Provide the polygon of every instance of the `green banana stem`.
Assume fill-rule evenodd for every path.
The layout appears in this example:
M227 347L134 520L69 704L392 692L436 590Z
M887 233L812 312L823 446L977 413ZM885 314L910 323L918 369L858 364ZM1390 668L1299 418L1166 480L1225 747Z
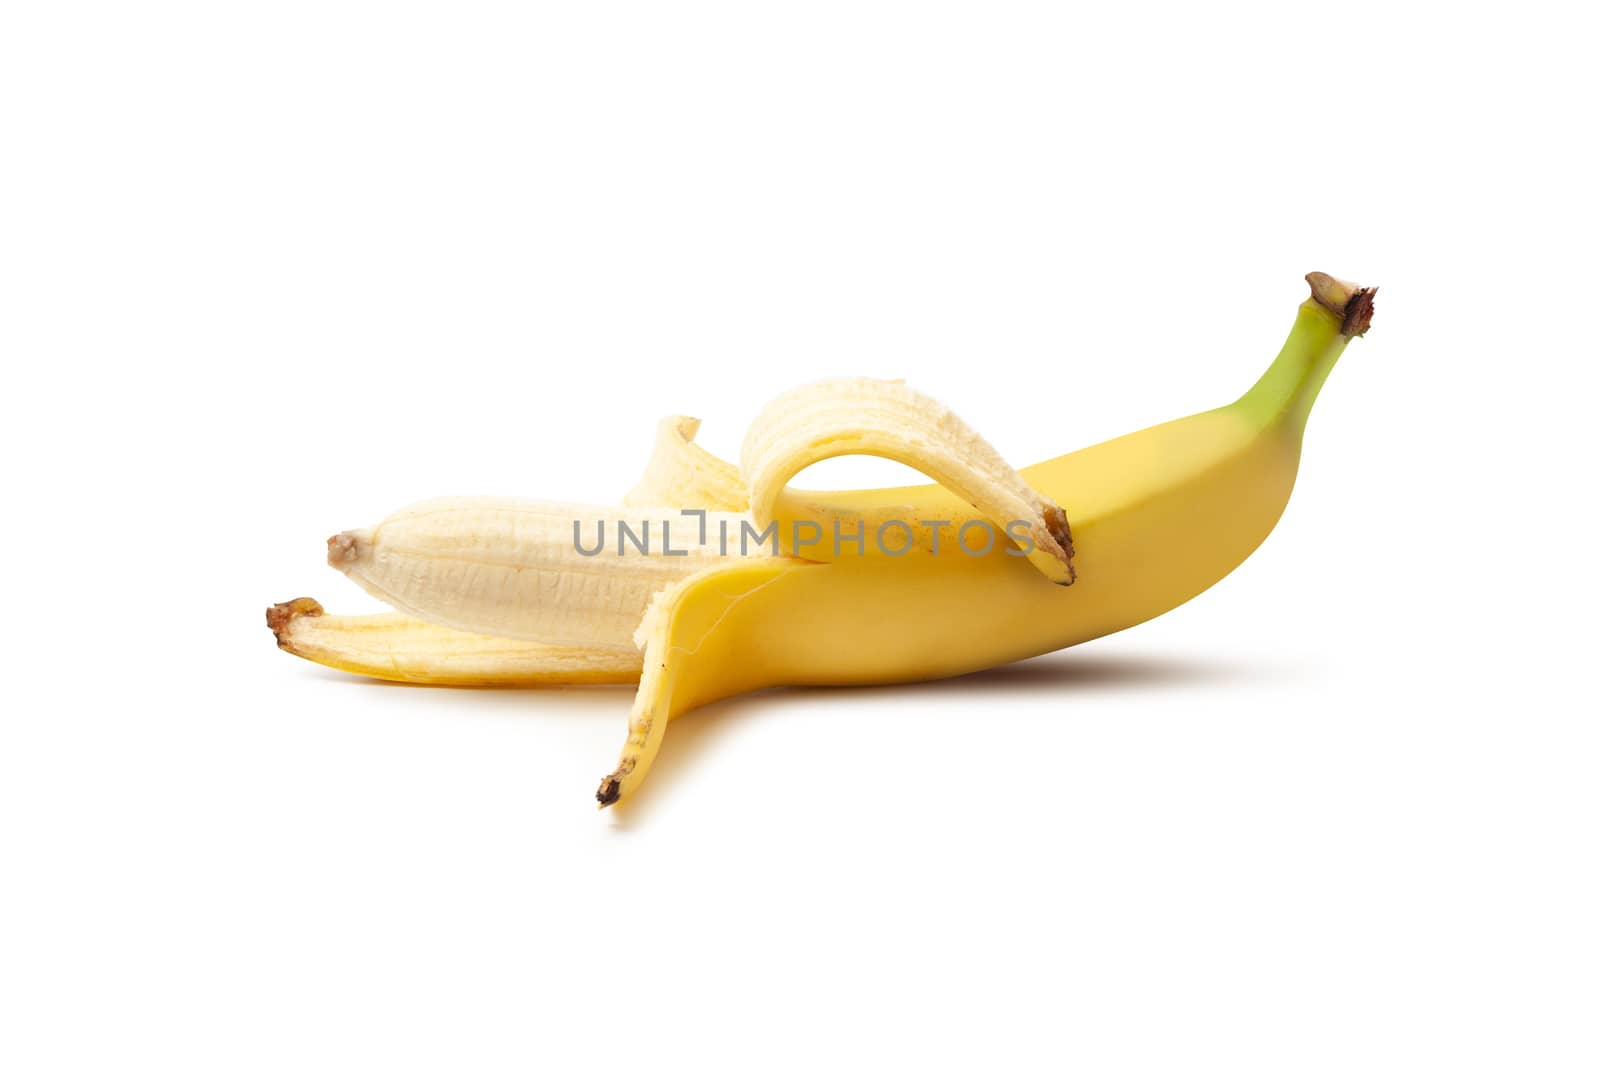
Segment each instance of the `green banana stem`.
M1298 439L1303 432L1316 396L1351 337L1363 335L1370 326L1376 289L1359 288L1318 272L1306 276L1314 295L1299 307L1296 323L1278 356L1257 383L1232 406L1262 427L1277 424Z

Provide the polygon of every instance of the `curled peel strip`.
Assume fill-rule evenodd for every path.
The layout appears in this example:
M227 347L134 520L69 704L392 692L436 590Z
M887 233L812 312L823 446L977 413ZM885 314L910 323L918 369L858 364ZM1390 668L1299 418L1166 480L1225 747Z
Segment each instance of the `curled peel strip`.
M629 718L628 733L616 769L601 780L595 799L604 808L633 793L647 774L661 746L670 718L726 694L717 687L727 681L707 668L707 663L730 663L726 650L711 647L711 641L726 641L741 628L741 608L771 586L796 572L819 564L788 556L731 560L693 575L656 594L634 638L643 652L643 667Z
M737 467L693 443L701 423L699 419L686 416L667 416L658 423L654 447L641 479L623 498L624 505L633 508L663 507L701 509L709 511L741 512L745 507L748 491Z
M1062 509L1036 490L980 435L943 404L899 382L860 378L826 380L789 390L766 406L749 429L742 446L740 467L749 486L749 508L758 527L771 522L784 487L801 470L825 459L846 455L870 455L890 459L918 470L966 501L1023 549L1031 563L1053 582L1068 586L1075 578L1070 527Z

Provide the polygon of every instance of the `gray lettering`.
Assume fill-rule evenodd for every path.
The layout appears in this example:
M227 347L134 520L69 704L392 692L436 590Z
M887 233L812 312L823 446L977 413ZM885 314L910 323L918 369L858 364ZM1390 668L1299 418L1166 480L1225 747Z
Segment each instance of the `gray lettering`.
M649 555L649 520L645 520L643 524L643 541L638 538L625 520L617 520L617 553L619 557L625 554L626 543L631 541L642 555Z
M1006 548L1006 554L1012 556L1024 556L1031 553L1035 547L1035 543L1029 534L1031 530L1031 522L1019 519L1006 523L1006 534L1020 546L1016 548ZM1020 531L1014 527L1021 527Z
M908 523L898 520L890 520L883 523L877 530L876 538L879 550L884 554L891 557L896 557L906 554L912 548L912 530ZM901 546L897 552L889 549L884 540L884 531L893 525L904 531L904 538Z
M741 556L749 555L748 538L754 534L755 545L759 546L771 538L771 555L777 557L779 548L778 539L778 526L776 520L772 521L762 530L758 533L748 521L741 519L740 550Z
M592 550L585 549L581 543L580 529L582 520L574 519L573 524L573 545L580 555L591 557L597 555L603 550L605 542L605 527L604 520L597 521L598 542Z
M947 520L922 520L920 524L933 530L931 555L939 555L940 535L942 530L950 526L951 522Z
M679 514L688 517L699 517L699 544L703 547L707 542L707 511L703 509L682 509Z
M833 553L836 558L841 554L841 544L846 541L853 541L857 547L858 558L865 555L865 533L864 524L861 520L856 521L857 529L853 536L847 536L841 533L841 523L839 519L833 519L833 532L835 540Z
M822 529L818 523L808 520L797 520L793 527L793 539L796 555L802 547L821 543ZM805 538L801 535L801 526L808 527L812 532L812 536Z
M662 519L662 555L669 557L682 557L688 554L688 549L672 549L670 541L670 534L671 524L669 519Z
M992 550L994 543L994 529L986 522L979 520L972 520L963 524L958 531L958 544L963 553L975 557L980 557L986 555ZM977 551L972 550L967 543L967 531L974 527L982 529L985 533L986 540L982 549Z

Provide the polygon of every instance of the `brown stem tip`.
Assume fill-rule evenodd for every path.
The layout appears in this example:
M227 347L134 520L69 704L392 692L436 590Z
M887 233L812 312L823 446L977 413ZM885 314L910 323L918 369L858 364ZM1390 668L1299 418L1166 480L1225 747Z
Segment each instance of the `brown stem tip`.
M1073 561L1075 551L1066 514L1059 506L1047 506L1044 513L1046 530L1059 550L1060 556L1066 567L1067 579L1059 584L1065 585L1074 584L1076 577Z
M601 808L609 806L617 802L620 797L620 780L614 775L609 775L603 779L599 788L596 793L596 798Z
M270 606L266 612L266 620L280 647L285 643L285 632L294 619L304 616L317 617L324 614L324 609L314 598L302 597Z
M1373 315L1376 287L1360 287L1321 272L1311 272L1305 279L1311 287L1313 297L1319 305L1340 316L1343 322L1341 333L1348 338L1361 336L1369 329Z

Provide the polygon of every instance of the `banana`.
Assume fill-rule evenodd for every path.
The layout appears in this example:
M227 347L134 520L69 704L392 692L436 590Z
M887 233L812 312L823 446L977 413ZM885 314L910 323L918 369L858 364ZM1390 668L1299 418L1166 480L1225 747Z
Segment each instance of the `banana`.
M423 622L399 613L352 616L327 615L315 599L301 598L269 607L266 617L281 649L305 659L348 672L391 681L430 685L499 686L635 684L639 678L643 654L633 648L602 649L547 645L472 634Z
M640 676L619 765L601 783L596 799L605 807L637 792L675 715L719 699L775 685L856 685L924 680L979 670L1114 633L1178 606L1225 576L1265 539L1285 507L1295 480L1305 425L1321 386L1350 339L1370 326L1374 292L1318 273L1279 354L1255 385L1235 402L1015 471L946 408L894 382L824 382L785 394L758 416L742 448L740 470L697 449L693 419L665 419L646 475L626 499L641 511L477 499L418 505L369 530L330 539L330 560L370 590L420 621L321 623L304 610L284 625L302 654L341 668L424 681L471 675L465 649L482 647L485 664L510 649L478 643L507 638L566 646L569 656L615 656L592 677ZM684 556L579 556L562 525L601 516L675 522L671 506L707 511ZM793 473L824 458L851 452L897 459L936 478L936 485L848 492L807 492L785 488ZM778 528L772 550L725 550L706 524ZM482 678L549 677L548 650L519 645L525 660L498 660ZM361 625L390 629L422 657L382 666L373 641L359 647ZM442 634L424 621L462 630L446 653ZM623 661L632 628L637 657ZM748 510L731 510L742 492Z

